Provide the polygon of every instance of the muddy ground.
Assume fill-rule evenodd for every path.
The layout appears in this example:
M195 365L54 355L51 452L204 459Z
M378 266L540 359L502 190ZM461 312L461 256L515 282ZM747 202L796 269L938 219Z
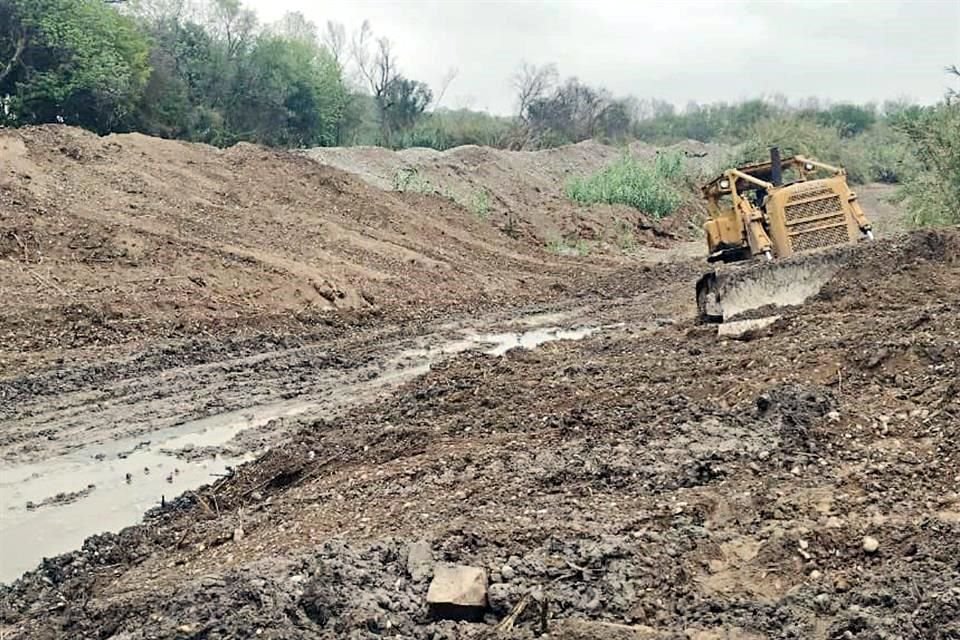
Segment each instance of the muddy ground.
M701 246L676 229L631 217L639 242L629 253L603 241L604 223L620 220L617 209L577 210L560 199L565 176L606 161L610 149L589 143L538 156L473 149L398 158L436 181L459 176L467 189L487 189L496 197L489 220L444 195L383 193L375 187L397 170L398 155L362 150L330 152L360 179L305 158L244 146L225 151L134 136L98 138L64 127L47 127L1 136L5 173L0 177L2 285L9 303L0 313L0 494L3 498L0 615L1 638L635 638L960 638L960 464L956 444L960 422L960 229L905 234L883 187L858 190L883 239L860 247L815 298L763 329L729 340L694 320L693 285L702 270ZM476 564L489 572L488 609L481 621L457 622L431 617L424 599L436 563ZM571 233L595 237L597 252L588 256L559 256L543 246L558 220ZM506 227L522 211L522 234Z
M785 312L775 325L737 340L718 340L713 327L696 324L684 295L692 273L666 283L658 270L623 272L610 292L633 288L638 294L606 310L604 319L624 322L578 342L557 342L499 357L471 352L441 362L385 399L312 424L232 475L151 511L143 525L88 539L81 551L54 558L2 591L5 635L18 638L465 637L538 637L590 638L960 638L960 500L956 440L960 426L960 235L943 230L865 245L811 303ZM482 623L431 620L423 600L434 561L479 565L490 571L489 611ZM509 632L493 629L525 597L530 604Z

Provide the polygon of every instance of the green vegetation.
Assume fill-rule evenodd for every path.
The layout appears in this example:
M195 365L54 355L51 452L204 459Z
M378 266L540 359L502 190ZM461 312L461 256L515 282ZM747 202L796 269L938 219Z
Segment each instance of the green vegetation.
M129 125L150 75L147 42L134 23L99 0L2 0L0 7L0 96L9 96L0 113L0 122L53 122L59 119L103 133Z
M424 194L431 194L438 193L437 188L427 179L420 175L416 168L406 168L398 170L394 175L393 180L393 187L395 191L404 192L410 192Z
M915 169L916 163L908 147L906 136L885 120L856 135L843 136L838 129L821 124L812 119L786 114L758 121L748 128L736 150L723 164L730 165L759 161L768 158L770 146L778 146L785 155L801 154L817 158L829 163L841 164L847 171L852 183L879 182L896 183Z
M590 247L584 239L573 237L559 237L548 242L547 249L552 253L559 255L575 255L580 257L584 257L588 255L590 251Z
M411 128L395 138L393 146L398 148L425 147L442 150L464 145L477 145L501 148L505 146L514 125L511 119L468 110L451 110L441 109L431 113L427 113Z
M485 219L489 216L491 205L490 194L484 190L480 190L472 193L462 204L478 218Z
M957 221L958 96L953 92L939 105L927 108L895 101L881 105L823 104L813 99L794 104L782 97L703 105L691 103L681 110L662 100L618 96L574 78L562 79L555 65L521 65L512 79L518 109L512 118L440 106L455 70L436 88L402 74L389 39L376 37L368 22L349 35L343 25L328 22L322 30L298 13L289 13L276 23L265 24L239 0L0 0L0 127L60 122L103 133L131 131L227 146L243 140L282 148L357 144L444 149L467 144L518 149L537 149L592 139L618 144L635 139L659 145L691 140L737 145L727 164L766 158L768 146L777 145L787 154L802 153L845 166L853 182L879 181L903 185L902 194L917 224ZM577 202L622 202L661 218L677 208L684 184L663 159L649 165L625 157L596 175L570 182L567 193ZM460 196L441 191L417 175L398 175L396 189L446 195L481 217L489 215L490 195L484 192Z
M900 199L906 203L913 224L920 226L948 224L960 224L960 133L960 93L950 92L942 103L923 110L914 117L903 119L898 125L909 140L909 145L918 165L917 170L906 176L900 191ZM960 70L952 66L950 72L960 79Z
M395 172L393 179L393 187L395 191L437 195L451 200L467 210L480 219L488 219L491 209L491 198L489 193L482 189L472 192L466 196L459 195L444 187L434 184L420 174L416 168L406 168Z
M566 188L568 197L582 205L603 203L628 205L656 218L663 218L673 213L680 205L683 199L678 188L678 182L684 177L681 157L673 154L659 154L652 163L640 161L626 154L618 160L589 177L571 179Z
M194 15L171 3L142 0L121 13L114 4L96 0L0 0L0 96L9 96L0 117L6 126L58 122L86 127L99 133L136 130L156 135L226 145L245 140L276 146L294 147L334 144L347 101L340 67L327 49L318 43L312 25L300 18L260 28L255 15L236 0L214 0Z

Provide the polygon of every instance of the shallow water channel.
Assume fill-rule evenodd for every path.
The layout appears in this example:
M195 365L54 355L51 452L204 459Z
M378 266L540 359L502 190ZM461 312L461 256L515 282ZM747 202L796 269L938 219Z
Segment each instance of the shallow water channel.
M246 429L263 426L273 419L309 414L315 405L308 396L286 401L261 405L186 422L171 428L151 432L139 438L116 440L79 449L71 453L48 460L26 464L0 463L0 582L10 582L48 558L80 547L89 535L118 530L138 522L148 509L228 473L230 468L252 459L256 451L235 459L218 456L192 460L177 458L172 452L185 449L223 446ZM438 357L477 349L497 357L514 348L534 348L549 341L582 339L606 327L565 328L541 327L520 332L471 334L423 353L422 361L404 369L409 378L425 372Z

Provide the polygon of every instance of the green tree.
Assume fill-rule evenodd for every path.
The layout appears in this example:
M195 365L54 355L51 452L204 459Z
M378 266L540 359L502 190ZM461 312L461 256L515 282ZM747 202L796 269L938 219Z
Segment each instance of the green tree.
M392 78L387 85L384 92L383 116L386 121L386 125L391 132L399 132L412 128L422 116L433 98L432 91L425 83L409 79L399 75Z
M338 125L344 109L345 94L339 67L327 50L315 42L266 34L258 38L249 57L244 63L230 120L231 125L241 138L275 146L300 147L336 144Z
M177 13L170 13L144 22L151 39L150 60L152 71L138 110L138 128L153 135L182 138L219 145L231 144L237 139L227 128L225 114L232 104L232 97L238 71L237 59L230 59L226 45L214 37L203 25L193 22L181 22Z
M2 23L0 38L0 94L12 96L6 120L22 124L62 121L103 132L129 127L150 73L147 40L132 21L101 0L0 0L0 16Z
M317 27L296 12L275 23L258 29L256 16L234 0L211 0L201 22L200 15L186 11L183 0L142 0L131 9L152 36L151 62L153 69L140 110L140 128L152 134L184 138L225 147L243 139L269 145L296 147L337 143L338 125L344 113L345 92L340 67L326 49L319 45Z

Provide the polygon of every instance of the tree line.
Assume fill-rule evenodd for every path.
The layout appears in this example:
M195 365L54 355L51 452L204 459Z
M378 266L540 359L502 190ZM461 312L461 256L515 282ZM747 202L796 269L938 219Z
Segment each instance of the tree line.
M401 75L388 39L375 37L367 22L349 41L343 26L328 22L323 33L300 13L290 13L276 23L264 24L238 0L0 0L0 123L8 126L61 122L104 133L134 130L156 135L224 146L244 140L275 146L298 147L352 143L366 136L388 146L396 134L414 127L435 98L429 86ZM351 64L356 76L347 77Z
M442 108L443 95L457 73L451 69L437 88L404 75L390 40L376 34L368 22L350 34L343 25L330 22L320 27L295 12L274 23L264 23L239 0L0 0L0 124L11 126L62 121L101 133L132 131L226 146L242 140L283 147L371 144L393 147L424 146L442 149L467 143L510 148L541 148L593 139L615 143L636 139L659 144L688 139L734 143L763 138L764 128L797 129L834 141L853 142L889 157L868 177L896 181L896 150L925 109L902 101L879 105L825 104L813 99L794 104L779 96L736 103L688 104L682 110L662 100L618 96L575 78L562 78L556 66L521 63L511 79L516 107L512 117Z

